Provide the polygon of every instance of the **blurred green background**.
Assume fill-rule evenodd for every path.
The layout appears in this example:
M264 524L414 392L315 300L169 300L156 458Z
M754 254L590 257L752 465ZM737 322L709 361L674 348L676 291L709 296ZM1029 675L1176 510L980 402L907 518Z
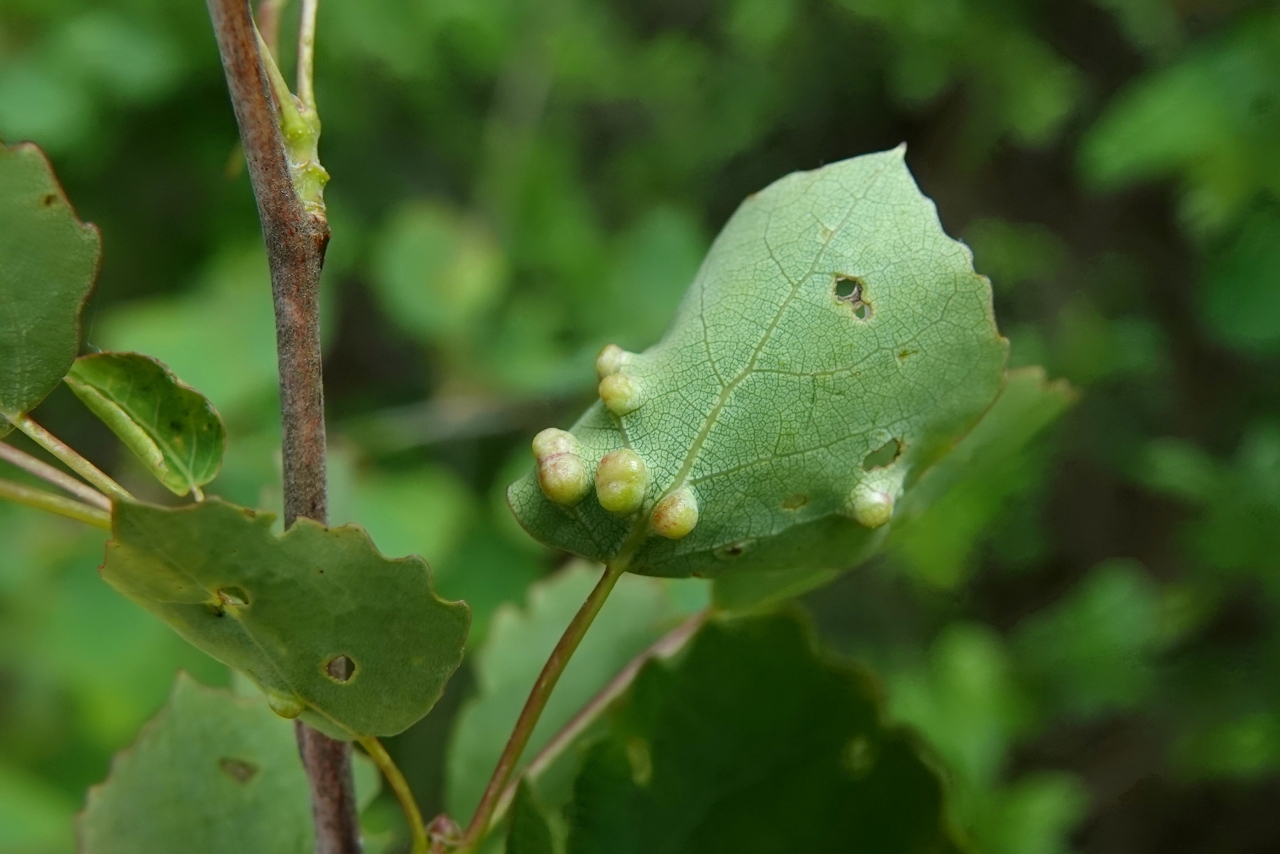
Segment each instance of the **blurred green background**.
M333 236L324 288L333 521L366 524L384 553L427 556L443 594L474 605L478 647L494 613L561 562L514 528L500 492L528 462L527 440L542 426L566 426L594 394L593 356L607 341L640 350L659 336L711 238L743 197L787 172L908 142L907 160L950 233L966 240L994 284L997 312L1017 365L1043 364L1081 389L1078 405L1030 447L977 469L888 554L805 599L829 643L874 665L895 718L916 725L948 764L957 819L983 853L1280 851L1280 191L1280 7L1226 0L323 0L316 71ZM0 0L0 139L37 141L50 155L81 215L102 227L106 260L85 324L88 345L152 353L212 399L229 423L228 463L212 491L268 509L280 505L273 320L260 236L204 3L155 0ZM96 578L104 535L22 509L0 505L0 853L50 854L72 850L71 817L110 761L164 701L178 667L219 685L228 674ZM472 662L428 719L390 743L430 816L444 807L444 747L459 706L477 690ZM143 496L164 500L126 452L61 389L35 416Z

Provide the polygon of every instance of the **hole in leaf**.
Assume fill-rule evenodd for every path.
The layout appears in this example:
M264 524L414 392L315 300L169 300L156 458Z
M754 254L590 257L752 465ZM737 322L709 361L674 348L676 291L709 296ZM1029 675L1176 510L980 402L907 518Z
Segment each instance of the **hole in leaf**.
M354 661L346 655L338 655L329 660L325 665L324 669L327 676L340 683L346 683L353 677L356 667Z
M787 496L783 501L781 506L787 510L796 510L808 503L808 496L798 493Z
M902 442L898 439L894 438L867 454L862 463L863 471L871 471L875 469L887 467L896 461L902 450Z
M863 283L858 277L840 275L835 278L834 289L836 298L843 301L856 302L861 301Z
M838 275L834 281L834 295L838 301L850 304L855 317L861 320L867 320L871 314L871 306L864 298L865 284L860 278L846 275Z
M240 783L246 783L258 773L258 766L250 762L232 758L224 758L219 761L219 766L223 772L227 774Z
M219 589L217 594L219 598L224 604L232 606L246 606L249 602L249 598L247 593L241 588L233 586Z

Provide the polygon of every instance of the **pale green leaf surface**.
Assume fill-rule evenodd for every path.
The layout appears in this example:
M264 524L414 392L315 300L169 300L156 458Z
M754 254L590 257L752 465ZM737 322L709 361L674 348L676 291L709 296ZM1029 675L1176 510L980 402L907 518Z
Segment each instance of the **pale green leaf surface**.
M615 708L608 735L587 751L568 811L570 854L719 854L775 854L779 852L958 852L945 816L943 786L909 734L882 723L876 688L865 673L817 652L808 627L793 615L776 616L707 624L676 663L649 663Z
M932 203L919 192L898 148L787 176L744 202L712 246L666 337L623 369L639 384L642 404L619 419L597 402L573 428L591 470L607 452L629 445L645 460L650 477L641 511L622 518L604 511L591 494L573 509L554 504L543 495L532 473L512 486L508 498L522 525L543 543L603 562L629 558L629 570L642 574L719 576L726 573L782 567L819 569L845 565L868 544L872 532L841 514L852 492L869 489L897 495L914 474L958 438L991 403L1000 387L1007 346L995 329L989 282L973 272L969 250L944 234ZM647 536L648 513L661 497L686 485L696 492L701 516L693 532L678 541ZM859 279L869 314L861 319L854 303L837 295L841 276ZM896 440L902 444L899 456L886 466L864 470L866 456Z
M0 144L0 414L14 416L30 411L53 390L71 366L80 347L80 313L94 283L100 255L100 241L97 229L78 220L43 154L33 145L19 145L11 148Z
M161 362L141 354L108 352L81 357L75 362L65 380L70 388L124 443L165 487L178 495L186 495L213 480L219 470L226 439L222 419L203 395L179 381Z
M546 659L599 578L600 570L577 562L529 589L527 609L502 606L492 619L486 639L476 652L474 662L478 694L459 712L449 744L446 769L446 800L450 815L468 816L476 805L513 726ZM707 602L706 590L696 581L673 582L629 576L621 578L561 678L538 723L523 758L527 761L594 695L636 655ZM543 797L554 800L573 764L558 762L538 781Z
M239 697L225 690L204 687L180 673L167 705L144 729L133 746L115 756L108 780L90 790L87 807L79 819L82 854L244 854L310 854L314 845L308 782L299 758L293 726L272 713L260 697ZM357 754L355 764L357 793L362 808L378 790L378 779L372 763Z
M442 601L433 591L429 567L418 556L391 561L381 556L363 530L355 527L327 528L304 518L279 538L269 530L273 517L214 500L173 509L118 500L113 513L113 535L101 573L113 587L165 620L186 639L221 661L249 675L270 694L303 705L302 719L336 737L396 734L429 712L459 663L470 620L466 604ZM341 654L354 664L354 673L345 683L327 674L327 664Z

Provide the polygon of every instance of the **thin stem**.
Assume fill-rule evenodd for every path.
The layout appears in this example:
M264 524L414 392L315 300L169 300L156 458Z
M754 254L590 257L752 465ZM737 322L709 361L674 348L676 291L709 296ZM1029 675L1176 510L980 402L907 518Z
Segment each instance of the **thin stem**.
M382 772L400 804L410 828L412 843L411 854L428 854L429 843L424 822L411 788L390 756L375 737L359 738L359 742L376 765Z
M606 567L604 574L566 629L538 677L523 708L460 845L460 852L472 852L489 830L500 798L515 769L553 690L568 663L618 580L625 570L626 562L620 561Z
M316 108L313 85L314 49L318 0L302 0L300 16L297 57L297 95L305 111L314 112Z
M110 513L68 498L5 479L0 479L0 499L5 499L31 507L73 519L107 530L111 528Z
M102 493L56 468L8 444L0 442L0 459L5 461L59 488L86 503L108 512L111 508L110 500Z
M281 13L289 0L261 0L258 5L256 18L260 32L272 56L277 58L279 54L279 30Z
M299 516L327 522L326 448L319 322L319 281L330 233L321 202L303 203L292 172L268 74L247 0L206 0L220 51L262 227L271 274L276 321L283 437L285 523L290 527ZM349 746L300 723L296 726L299 747L310 783L318 854L359 854L361 849Z
M645 664L652 660L669 658L685 646L706 621L710 613L709 609L703 609L680 624L637 655L620 671L552 737L525 767L522 776L537 778L547 770L551 765L608 707L614 700L627 690ZM508 781L490 823L500 820L514 798L519 779Z
M9 418L15 426L43 448L103 493L113 498L133 499L132 495L107 475L47 430L34 422L27 414Z

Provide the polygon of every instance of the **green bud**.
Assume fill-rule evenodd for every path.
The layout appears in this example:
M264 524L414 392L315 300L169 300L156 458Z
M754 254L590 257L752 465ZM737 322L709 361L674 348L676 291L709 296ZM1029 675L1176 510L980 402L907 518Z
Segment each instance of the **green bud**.
M622 373L615 373L605 377L599 384L599 395L605 406L615 415L622 416L634 411L640 407L642 400L642 394L638 380L633 376Z
M586 464L580 455L581 447L576 437L566 431L550 428L540 432L533 440L532 447L537 463L537 477L544 495L553 502L565 506L572 506L580 502L590 489L590 479Z
M615 344L608 344L599 354L596 361L596 369L598 377L602 380L606 377L616 374L632 361L634 354L628 352Z
M669 539L679 539L688 535L696 526L699 516L699 508L697 498L692 489L688 487L683 487L662 498L653 509L651 517L651 528L654 533Z
M295 719L305 710L306 706L299 698L268 691L266 693L269 708L277 715L286 719Z
M631 449L619 449L604 456L597 469L595 479L597 498L601 506L608 511L618 514L627 514L639 509L643 501L648 479L647 468L638 454Z

